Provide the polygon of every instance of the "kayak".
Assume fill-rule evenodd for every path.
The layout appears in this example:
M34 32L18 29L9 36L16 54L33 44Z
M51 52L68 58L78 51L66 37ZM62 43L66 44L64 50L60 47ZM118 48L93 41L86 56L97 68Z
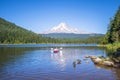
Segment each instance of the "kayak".
M58 53L59 51L57 48L53 50L54 53Z

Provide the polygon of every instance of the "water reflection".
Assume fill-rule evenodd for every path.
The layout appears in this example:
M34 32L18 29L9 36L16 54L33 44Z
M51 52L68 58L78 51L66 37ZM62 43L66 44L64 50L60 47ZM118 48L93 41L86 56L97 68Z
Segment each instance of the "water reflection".
M74 48L76 49L68 48L60 49L58 53L54 53L53 50L53 48L51 48L51 55L50 53L51 57L51 58L55 64L59 64L59 66L64 66L65 68L65 65L68 65L68 61L71 65L72 63L73 68L77 68L75 67L80 64L82 63L80 62L88 64L90 61L89 59L85 59L85 55L86 57L89 53L89 55L94 55L98 56L102 55L106 56L104 52L105 52L103 49L103 51L97 48L93 49L95 48L89 48L88 46L87 50L84 48ZM95 53L96 51L97 49L97 53Z
M103 49L96 47L77 47L59 48L59 52L54 54L50 47L42 48L41 47L35 48L7 48L3 47L5 48L0 48L0 80L31 80L29 79L36 80L47 80L45 79L54 80L81 80L79 79L84 80L116 80L120 78L120 70L118 69L105 68L101 66L95 65L92 63L90 59L85 59L85 56L90 55L94 55L98 56L101 55L106 56L106 51ZM96 77L93 77L94 76ZM109 76L111 77L108 77Z
M54 64L59 64L60 66L65 67L66 63L65 64L66 59L63 54L63 51L60 49L58 53L53 53L55 52L51 51L51 59L56 63Z
M76 61L73 61L73 68L76 68Z

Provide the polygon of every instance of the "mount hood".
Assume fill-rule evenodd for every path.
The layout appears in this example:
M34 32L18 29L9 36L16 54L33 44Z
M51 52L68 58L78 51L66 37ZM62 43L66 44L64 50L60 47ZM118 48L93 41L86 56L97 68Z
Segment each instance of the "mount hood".
M47 34L56 33L68 33L81 34L92 34L89 32L85 32L87 31L80 30L76 28L72 28L65 23L60 23L60 24L52 28L45 32L43 32L43 34Z

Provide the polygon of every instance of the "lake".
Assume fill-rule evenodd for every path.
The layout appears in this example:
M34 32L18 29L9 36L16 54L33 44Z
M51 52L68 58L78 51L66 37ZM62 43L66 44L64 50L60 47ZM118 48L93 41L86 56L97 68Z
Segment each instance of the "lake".
M94 63L89 59L85 59L85 56L90 55L100 56L101 55L107 57L107 53L106 49L98 47L96 44L20 44L12 45L14 44L7 45L7 44L5 45L0 45L0 80L120 80L120 69L110 68L112 67L105 67L92 64ZM60 49L59 53L53 53L51 50L51 48L55 48L56 46L59 50ZM81 64L77 62L78 58L79 59L81 60ZM74 65L75 60L76 62Z

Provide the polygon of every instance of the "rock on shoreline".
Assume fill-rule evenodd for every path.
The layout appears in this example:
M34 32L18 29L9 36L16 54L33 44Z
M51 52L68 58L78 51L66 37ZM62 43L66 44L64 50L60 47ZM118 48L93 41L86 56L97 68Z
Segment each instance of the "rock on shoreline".
M111 58L105 58L102 56L97 57L95 56L88 56L85 58L89 58L94 62L92 63L97 64L110 67L120 68L120 63L118 62L114 62L116 61L109 59Z

